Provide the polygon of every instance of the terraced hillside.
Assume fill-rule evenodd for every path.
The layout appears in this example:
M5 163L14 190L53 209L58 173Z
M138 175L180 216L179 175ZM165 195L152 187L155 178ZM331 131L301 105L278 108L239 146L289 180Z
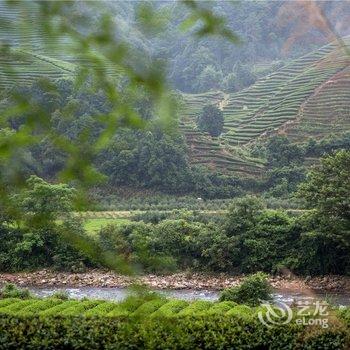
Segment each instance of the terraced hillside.
M61 45L57 45L56 41L51 45L45 33L35 25L29 25L38 21L38 16L36 10L36 4L33 2L27 2L24 7L27 11L21 11L18 7L10 5L5 1L0 0L0 90L10 87L15 84L20 85L27 85L39 78L45 77L50 79L65 78L72 76L76 70L77 66L70 62L66 54L67 50L62 50L63 46L67 47L67 40L61 40ZM64 60L60 59L64 56Z
M28 85L38 78L48 78L53 79L64 78L68 78L75 74L76 65L45 56L21 50L14 50L5 53L0 51L0 90L9 88L13 85Z
M80 54L81 46L77 47L72 39L66 36L61 36L57 38L50 35L40 26L36 25L40 20L41 16L38 11L38 4L33 1L22 2L20 7L11 5L6 1L0 0L0 78L1 80L0 89L10 85L14 82L27 83L38 77L59 78L69 76L76 70L84 65L88 67L92 66L99 67L91 60L87 61L86 57ZM119 74L111 64L106 64L105 67L106 72L112 79ZM96 61L100 60L101 56L94 52ZM6 48L11 47L11 52Z
M211 137L208 133L204 133L196 129L196 118L205 104L215 104L222 108L224 107L228 97L228 95L221 92L209 92L201 94L183 94L184 108L180 125L180 129L184 132L189 148L190 159L195 164L202 165L211 169L226 173L230 172L234 172L246 175L259 175L263 169L264 166L262 161L257 159L251 159L243 150L231 147L225 144L221 138Z
M80 61L79 53L75 49L74 42L70 37L64 36L55 37L47 34L47 29L39 23L43 15L39 10L38 2L30 1L24 2L18 1L8 2L4 0L0 0L0 44L7 46L16 47L42 55L68 62L75 63ZM16 3L21 3L21 6L17 6Z
M314 92L302 105L299 110L298 118L294 122L284 125L279 132L283 132L294 141L302 141L309 137L319 138L323 138L331 133L336 134L350 129L350 67L347 67L338 73L325 82L318 88Z
M309 97L340 72L349 66L350 58L344 50L335 44L330 44L310 54L296 60L258 82L248 89L230 96L228 103L223 110L225 115L225 133L223 137L228 143L236 145L248 143L265 133L275 131L286 123L300 118L300 111Z
M237 93L226 95L219 92L184 96L185 105L182 128L184 132L191 150L192 162L204 164L216 169L256 175L260 171L254 171L254 166L261 170L262 163L255 159L248 159L243 149L260 137L275 133L285 133L295 140L301 142L311 136L320 137L350 129L350 114L349 110L350 88L350 57L344 48L332 43L291 62L273 73L261 79L250 87ZM194 122L196 115L206 103L213 103L223 110L225 120L223 134L218 138L213 138L197 131ZM350 44L350 39L346 38L346 43Z
M349 130L349 55L334 42L311 53L293 61L258 81L252 86L237 93L210 92L199 94L183 94L184 105L180 127L186 138L189 148L189 155L192 162L223 173L232 173L245 176L258 176L264 173L264 160L251 158L249 154L249 145L253 143L260 137L276 133L285 133L299 143L311 136L322 138L326 134ZM84 62L80 56L73 54L71 43L68 39L61 39L61 43L51 42L39 27L31 25L26 28L15 28L7 23L32 23L37 16L34 3L29 2L25 21L22 13L15 7L10 7L0 0L0 47L9 43L16 48L11 51L0 49L0 90L16 84L28 84L40 77L48 77L52 79L71 77ZM196 117L207 103L217 104L223 112L225 118L223 134L218 139L196 129ZM107 70L111 77L118 73L111 67ZM350 44L350 39L346 37L346 43Z

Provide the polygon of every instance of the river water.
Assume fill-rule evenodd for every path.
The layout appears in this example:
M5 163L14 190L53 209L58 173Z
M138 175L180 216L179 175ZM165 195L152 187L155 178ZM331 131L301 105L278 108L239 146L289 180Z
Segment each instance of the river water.
M125 288L99 287L45 287L29 287L28 289L35 295L41 297L47 297L58 291L66 291L70 297L80 299L85 297L92 299L102 299L114 301L121 301L129 294L129 290ZM273 295L275 302L277 303L281 302L289 305L294 302L307 303L312 303L318 300L325 300L335 305L350 305L350 294L346 293L336 294L338 293L312 292L280 291L276 291ZM180 290L157 290L159 293L171 298L174 298L186 300L203 300L214 301L218 300L219 295L219 291L201 290L182 289Z

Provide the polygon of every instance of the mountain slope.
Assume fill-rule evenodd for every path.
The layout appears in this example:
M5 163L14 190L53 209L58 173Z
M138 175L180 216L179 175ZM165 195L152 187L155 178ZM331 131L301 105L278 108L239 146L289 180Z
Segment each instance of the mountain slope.
M0 89L4 89L9 88L13 85L28 85L39 78L47 78L51 79L68 78L75 74L76 65L64 61L33 53L28 51L18 50L13 50L9 52L0 51Z
M285 134L296 142L304 142L310 137L321 138L332 133L337 134L350 129L350 58L343 48L331 43L309 54L295 60L258 81L253 85L237 93L229 94L217 91L198 94L183 94L183 107L180 128L186 137L191 163L202 165L214 171L247 176L258 176L264 173L264 160L250 157L249 148L257 139L273 134ZM39 47L36 51L17 49L11 51L1 50L0 59L0 89L10 88L14 84L29 84L39 77L46 77L52 79L72 77L79 66L79 58L73 63L58 59L54 53L43 55ZM207 103L216 104L224 112L224 132L220 137L215 138L196 129L196 117ZM40 33L32 33L35 38L40 38ZM350 39L346 37L346 42L350 44ZM16 41L10 34L9 39Z
M196 95L184 95L185 108L182 128L189 144L193 161L197 163L208 164L213 168L225 171L256 175L259 171L251 169L255 166L257 170L261 170L262 162L256 159L247 158L247 154L244 150L259 138L278 133L285 133L297 142L304 142L310 137L321 138L332 133L337 134L350 129L350 114L349 110L350 90L350 58L344 48L332 43L293 61L271 74L261 79L250 87L237 93L226 95L219 92ZM218 138L213 138L197 131L194 122L196 115L204 105L213 102L223 110L225 120L223 134ZM227 158L238 157L240 165L227 163L223 166L222 158L224 154ZM346 38L348 45L350 40Z
M304 101L299 110L298 117L292 122L283 126L279 131L284 133L294 141L299 142L307 138L312 137L320 139L330 134L337 134L350 129L350 67L346 67L319 86L309 98Z
M291 63L274 73L261 80L250 88L237 94L231 96L227 105L224 109L226 133L222 137L231 144L238 144L251 142L266 132L273 131L289 121L294 120L298 117L300 107L311 94L317 89L339 72L348 67L349 63L349 58L343 49L332 44L324 47Z
M201 132L196 129L196 118L205 104L217 104L219 108L223 109L227 100L228 95L221 92L210 92L201 94L183 94L184 106L183 116L180 125L180 129L184 132L189 149L190 159L192 163L210 168L210 169L226 173L233 172L255 176L260 174L263 169L263 161L256 159L251 159L243 150L223 144L222 139L213 137L206 133Z

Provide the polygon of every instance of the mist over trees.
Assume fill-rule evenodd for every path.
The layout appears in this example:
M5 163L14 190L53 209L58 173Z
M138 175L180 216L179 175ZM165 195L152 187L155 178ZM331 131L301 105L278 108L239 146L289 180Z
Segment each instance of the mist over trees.
M121 35L127 35L133 42L135 46L144 50L146 55L157 58L162 63L166 64L169 79L175 88L181 91L195 93L223 89L231 92L237 91L254 83L258 78L267 74L280 67L289 60L307 53L329 42L321 28L307 26L313 19L305 18L306 14L299 11L297 6L293 7L292 1L249 1L235 2L225 1L205 2L206 6L214 13L225 17L229 28L239 37L241 44L236 46L221 38L207 37L199 39L193 36L191 31L187 33L182 32L180 23L185 19L184 3L171 1L154 1L148 3L163 11L167 27L158 35L150 35L139 30L138 12L136 8L138 1L133 2L107 2L113 11L124 14L122 18L118 17L122 24ZM350 35L349 27L345 25L349 10L344 2L338 1L320 1L318 3L339 35ZM301 29L306 27L307 31L301 35ZM298 21L303 21L303 27Z

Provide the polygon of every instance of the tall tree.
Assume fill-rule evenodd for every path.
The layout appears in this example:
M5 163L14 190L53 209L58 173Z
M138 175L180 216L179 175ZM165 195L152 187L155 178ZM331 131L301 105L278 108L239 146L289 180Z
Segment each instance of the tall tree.
M222 132L223 131L224 119L222 111L217 107L213 105L208 105L203 108L202 112L197 119L197 124L198 128L202 131L207 132L212 136L215 137L219 136Z
M304 216L305 218L303 225L304 233L301 243L301 251L305 250L309 256L309 261L305 262L307 266L314 268L317 273L330 273L345 274L350 272L350 171L350 151L341 150L322 159L320 166L311 171L308 175L306 182L300 185L298 195L306 200L308 206L315 209Z
M299 195L305 199L310 207L316 208L330 220L342 220L346 221L350 224L350 151L341 150L322 159L320 167L317 167L308 174L306 182L301 185L299 189Z

